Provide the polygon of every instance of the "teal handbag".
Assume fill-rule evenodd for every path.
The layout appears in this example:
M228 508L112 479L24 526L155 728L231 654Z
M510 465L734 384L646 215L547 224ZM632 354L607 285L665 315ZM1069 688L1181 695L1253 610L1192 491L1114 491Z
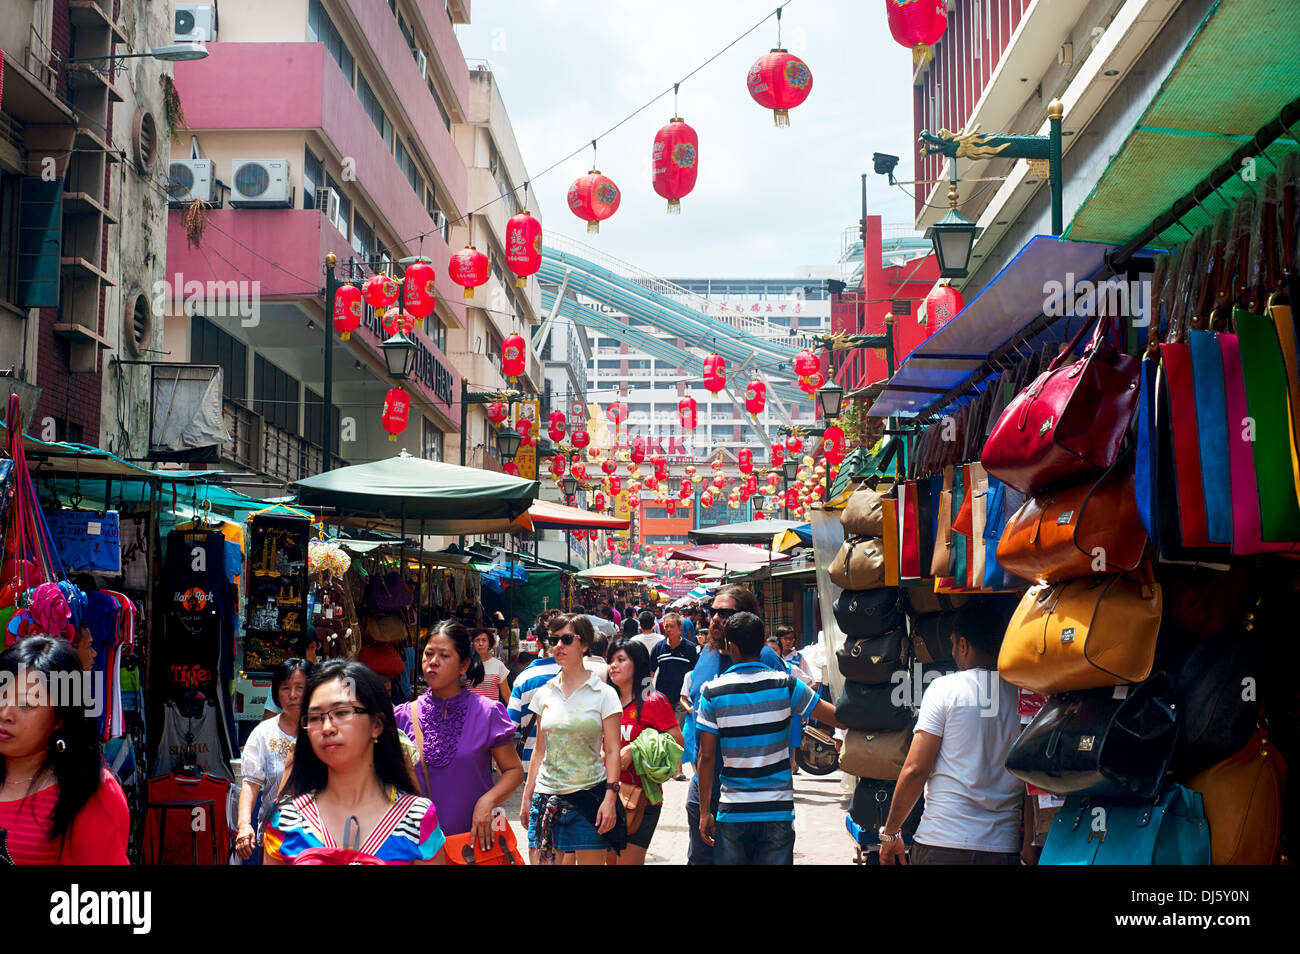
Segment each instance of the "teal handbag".
M1075 795L1069 796L1053 821L1039 861L1039 865L1209 865L1211 861L1209 828L1200 794L1177 783L1164 788L1156 802L1139 802Z

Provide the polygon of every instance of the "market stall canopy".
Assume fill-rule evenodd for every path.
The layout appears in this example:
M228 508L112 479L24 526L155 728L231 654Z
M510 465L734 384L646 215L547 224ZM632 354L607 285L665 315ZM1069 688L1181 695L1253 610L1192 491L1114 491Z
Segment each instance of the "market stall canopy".
M785 553L798 546L812 546L811 526L808 522L795 527L783 530L773 536L772 543L772 551L779 553Z
M592 512L579 508L538 499L527 510L533 526L536 530L549 529L573 530L580 529L611 530L627 530L631 520Z
M740 564L760 565L769 562L789 560L789 555L776 553L762 548L730 543L716 543L678 549L671 554L668 559L701 562L729 567ZM768 535L765 539L770 541L771 528Z
M619 564L605 564L582 570L575 574L576 577L584 579L617 582L640 582L652 578L655 574Z
M800 526L801 520L758 519L743 522L713 526L689 531L688 536L691 541L698 543L711 543L764 544L770 541L775 532Z
M421 459L404 453L392 458L335 469L294 483L301 505L332 508L339 514L396 522L404 518L408 523L424 521L424 533L434 535L489 533L509 531L513 522L525 515L538 493L538 482L500 473Z

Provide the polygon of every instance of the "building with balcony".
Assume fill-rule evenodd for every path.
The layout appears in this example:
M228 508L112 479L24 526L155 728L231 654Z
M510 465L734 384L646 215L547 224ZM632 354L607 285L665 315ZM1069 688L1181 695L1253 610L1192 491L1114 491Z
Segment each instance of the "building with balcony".
M219 21L206 60L177 64L176 85L189 125L174 155L166 271L171 293L166 312L166 350L173 361L220 367L229 440L223 460L284 483L329 467L387 457L400 448L430 459L446 459L459 434L461 368L448 356L450 335L463 332L468 319L460 288L446 278L454 227L470 210L467 171L453 136L470 114L470 78L453 26L468 21L468 2L434 4L405 0L221 0ZM437 307L411 335L417 346L414 371L405 386L413 398L408 425L393 444L379 425L386 392L397 383L388 376L378 344L387 336L373 308L347 343L334 336L331 414L325 414L325 267L327 253L336 255L338 279L361 279L382 270L401 277L404 260L427 257L437 273ZM200 199L202 234L197 243L185 225ZM332 460L322 459L324 428L331 432Z
M0 351L0 394L19 390L29 433L48 439L71 440L106 447L126 457L143 456L149 421L147 361L155 356L162 342L161 323L152 320L149 292L162 276L166 234L166 172L170 144L166 132L163 81L171 75L171 64L147 56L119 57L153 50L172 41L171 11L139 0L49 0L6 5L0 24Z

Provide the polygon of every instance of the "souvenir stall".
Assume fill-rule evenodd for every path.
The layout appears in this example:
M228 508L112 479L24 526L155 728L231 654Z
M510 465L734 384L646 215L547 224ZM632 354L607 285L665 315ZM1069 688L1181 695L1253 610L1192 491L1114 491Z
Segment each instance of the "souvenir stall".
M1020 688L1022 732L1007 757L1006 768L1026 783L1026 829L1042 864L1269 864L1285 858L1295 838L1295 789L1285 790L1286 756L1294 752L1300 713L1297 690L1284 678L1300 660L1289 633L1300 590L1300 379L1291 296L1300 292L1300 159L1291 152L1274 172L1170 248L1124 247L1034 237L966 310L908 356L871 408L899 444L890 472L864 482L840 511L815 513L812 525L824 600L833 603L837 717L849 727L840 766L858 779L847 824L867 862L886 816L925 682L950 664L951 612L968 600L988 600L1008 620L997 667L1002 678ZM1043 302L1042 290L1067 270L1077 277ZM1088 837L1098 807L1107 819L1104 839ZM920 806L902 830L915 830ZM907 706L890 701L901 686Z

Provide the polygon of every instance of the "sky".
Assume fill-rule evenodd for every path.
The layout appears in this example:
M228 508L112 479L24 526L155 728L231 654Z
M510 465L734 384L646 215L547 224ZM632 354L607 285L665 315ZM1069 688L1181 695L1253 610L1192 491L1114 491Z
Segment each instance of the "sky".
M672 85L776 9L775 0L473 0L470 24L456 29L471 70L485 60L496 78L529 174L534 175L603 132L666 89L665 96L598 143L598 168L621 187L621 206L594 237L566 207L568 185L591 168L591 146L534 182L544 226L587 243L661 277L792 277L799 265L833 265L840 256L842 230L858 225L861 203L861 173L868 173L868 213L882 215L885 225L913 221L912 198L872 172L871 155L878 151L900 156L897 178L911 179L913 156L911 52L892 40L880 0L788 0L782 15L782 46L805 60L813 75L813 92L791 115L790 128L775 128L771 113L750 99L745 81L750 64L778 43L774 16L680 86L678 113L700 136L700 172L694 191L681 201L681 216L666 215L666 201L652 190L649 155L654 134L673 117Z

